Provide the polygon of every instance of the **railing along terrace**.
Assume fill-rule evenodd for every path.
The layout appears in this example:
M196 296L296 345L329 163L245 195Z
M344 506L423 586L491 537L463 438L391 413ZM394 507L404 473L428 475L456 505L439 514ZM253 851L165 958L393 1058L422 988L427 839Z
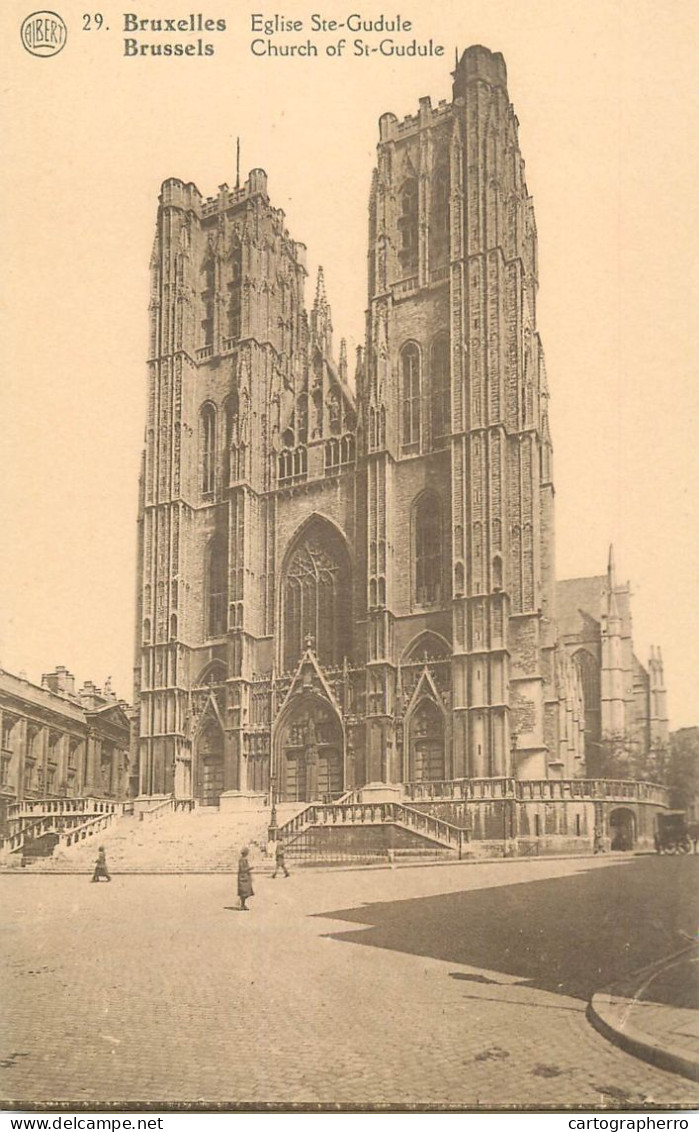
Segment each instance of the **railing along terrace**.
M80 814L91 814L114 813L121 810L121 803L108 800L89 797L76 798L26 799L8 806L8 819L12 819L51 814L58 816Z
M513 778L466 778L447 780L426 780L405 783L404 787L407 797L413 801L450 800L489 800L514 796L516 783Z
M658 784L643 781L594 779L552 779L548 780L519 780L515 783L518 800L563 800L567 799L620 800L651 802L667 806L668 793L666 788Z
M449 780L426 780L404 783L405 796L412 801L465 800L492 800L500 798L516 798L521 801L539 800L604 799L641 801L667 805L667 789L659 784L642 781L593 779L550 779L518 780L511 778L462 778Z

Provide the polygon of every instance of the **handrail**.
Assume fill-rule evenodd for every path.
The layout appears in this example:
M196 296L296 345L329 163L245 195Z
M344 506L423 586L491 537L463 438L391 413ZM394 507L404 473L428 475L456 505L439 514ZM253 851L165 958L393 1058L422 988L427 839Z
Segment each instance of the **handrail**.
M108 828L114 821L114 814L99 814L81 825L71 830L59 832L59 844L63 847L68 848L103 830Z
M26 842L34 840L36 833L40 836L53 830L55 826L55 818L47 816L42 816L35 821L24 826L14 833L0 840L0 850L13 853L24 847Z
M174 812L175 808L175 800L173 795L169 795L146 810L140 811L140 820L144 821L149 820L155 817L161 817L167 812Z
M460 850L464 842L469 840L470 831L397 802L383 801L384 802L317 804L311 805L284 825L279 831L282 838L286 839L305 830L310 825L324 826L341 825L365 825L398 822L417 832L425 834L442 843Z

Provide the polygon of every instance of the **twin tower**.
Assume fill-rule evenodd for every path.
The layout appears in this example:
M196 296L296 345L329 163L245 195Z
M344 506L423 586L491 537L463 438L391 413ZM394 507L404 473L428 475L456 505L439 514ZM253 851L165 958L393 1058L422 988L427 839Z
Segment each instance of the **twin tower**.
M151 267L149 392L140 502L136 675L140 791L217 804L223 792L275 792L288 802L334 797L364 782L442 781L454 778L566 778L582 774L584 728L580 682L557 641L555 616L554 499L546 375L537 325L537 235L502 57L476 45L456 65L451 103L421 99L416 116L383 115L370 197L366 339L351 380L344 341L335 352L331 312L320 271L312 309L304 308L305 248L287 233L284 213L270 204L265 173L253 169L244 185L204 200L194 185L171 179L162 185Z

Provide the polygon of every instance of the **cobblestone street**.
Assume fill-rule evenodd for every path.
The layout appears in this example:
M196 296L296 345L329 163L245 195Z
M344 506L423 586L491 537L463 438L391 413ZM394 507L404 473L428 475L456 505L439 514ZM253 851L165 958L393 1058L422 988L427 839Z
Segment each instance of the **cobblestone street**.
M589 986L672 947L672 934L687 930L683 920L667 923L679 901L672 893L697 861L661 858L644 860L554 860L355 871L297 870L289 880L259 875L249 915L236 911L234 876L116 876L112 884L91 885L87 876L0 876L4 946L0 1063L4 1101L27 1107L56 1102L93 1107L103 1104L260 1103L570 1107L688 1106L698 1099L695 1084L624 1054L592 1029L585 1015ZM628 934L632 915L641 924L641 910L651 926L645 957L634 940L620 947L618 933Z

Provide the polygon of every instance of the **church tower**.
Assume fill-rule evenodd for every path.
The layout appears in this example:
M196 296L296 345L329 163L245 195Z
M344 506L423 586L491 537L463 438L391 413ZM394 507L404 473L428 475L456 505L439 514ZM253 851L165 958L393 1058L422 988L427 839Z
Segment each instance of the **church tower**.
M360 397L366 480L367 568L367 774L370 779L518 776L545 778L558 759L555 665L552 450L548 422L546 377L536 318L538 280L536 227L502 57L476 45L456 61L452 102L432 107L429 98L421 98L418 113L401 121L384 113L370 203L369 280L366 357Z
M288 235L283 212L270 204L264 170L255 169L241 188L220 187L216 197L204 199L193 184L170 178L161 189L151 265L149 392L139 511L138 586L135 685L140 792L217 804L222 792L259 793L269 790L274 719L290 690L290 677L307 651L314 662L340 669L352 653L348 555L354 524L355 414L343 343L339 367L332 360L332 317L320 269L311 315L304 310L305 248ZM320 788L344 783L342 728L333 714L327 729L333 742L318 741L324 761L316 779ZM288 792L306 790L299 760L288 759ZM287 730L301 727L287 710ZM313 499L307 494L309 482L317 486ZM321 732L321 709L313 723Z

